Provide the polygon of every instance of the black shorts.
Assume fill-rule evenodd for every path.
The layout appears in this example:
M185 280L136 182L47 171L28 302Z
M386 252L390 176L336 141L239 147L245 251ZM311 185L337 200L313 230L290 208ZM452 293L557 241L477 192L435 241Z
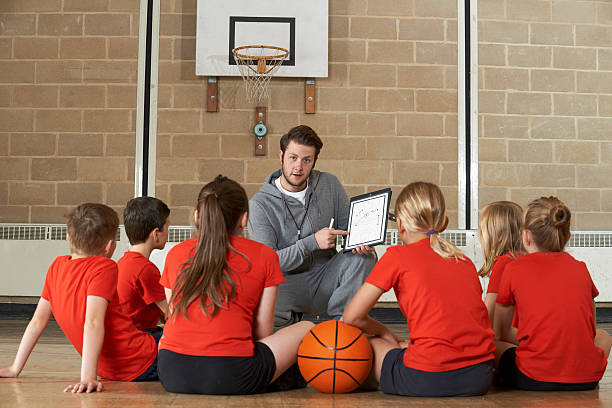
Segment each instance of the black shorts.
M276 362L272 352L268 346L260 342L255 342L254 353L253 357L233 357L193 356L176 353L165 349L160 350L158 354L158 366L160 382L166 391L177 393L231 395L262 393L270 383L276 370Z
M158 361L157 356L153 363L149 366L145 372L135 379L131 380L134 382L158 381ZM160 339L163 335L163 331L160 327L156 329L149 329L141 330L147 333L152 335L155 340L156 344L156 352Z
M570 391L589 390L597 387L599 381L584 383L569 383L547 382L539 381L532 379L520 371L516 364L516 346L506 350L500 358L498 370L501 378L502 384L506 386L523 390L540 391Z
M454 370L439 372L431 372L414 369L405 366L403 360L405 349L396 348L391 350L385 355L382 366L380 382L381 390L386 393L409 396L428 397L463 396L473 396L486 394L492 382L492 360Z

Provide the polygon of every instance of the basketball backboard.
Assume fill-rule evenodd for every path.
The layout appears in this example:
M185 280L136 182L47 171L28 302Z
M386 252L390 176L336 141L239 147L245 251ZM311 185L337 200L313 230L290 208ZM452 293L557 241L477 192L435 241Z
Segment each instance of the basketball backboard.
M268 45L289 49L289 57L276 72L274 76L289 77L328 77L328 0L266 0L262 1L234 0L197 0L196 74L208 76L240 76L232 51L236 47L248 45Z

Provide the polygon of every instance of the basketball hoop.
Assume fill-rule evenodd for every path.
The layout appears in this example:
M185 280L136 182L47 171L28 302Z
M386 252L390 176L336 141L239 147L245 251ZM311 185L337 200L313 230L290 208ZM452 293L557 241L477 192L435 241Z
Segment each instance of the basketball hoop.
M269 97L269 83L271 78L281 65L289 56L289 50L275 46L257 45L235 47L232 52L242 78L244 79L247 100L253 102L258 102Z

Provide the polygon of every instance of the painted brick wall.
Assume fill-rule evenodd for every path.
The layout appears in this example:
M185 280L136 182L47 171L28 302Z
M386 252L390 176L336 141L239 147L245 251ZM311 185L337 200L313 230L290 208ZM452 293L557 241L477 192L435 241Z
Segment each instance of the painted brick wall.
M480 156L480 204L501 199L514 200L522 205L542 195L557 195L573 210L574 229L612 229L612 3L607 1L487 0L479 2L480 126L479 152Z
M65 222L63 216L72 206L85 201L105 202L120 211L133 194L138 30L138 1L116 0L1 0L0 5L0 222Z
M330 0L329 78L317 80L317 114L303 114L303 79L274 79L271 98L269 105L269 150L266 157L253 157L251 129L255 119L253 106L246 103L240 78L220 78L220 112L205 113L206 78L194 76L196 0L162 0L159 76L157 194L172 206L174 224L186 224L199 187L220 172L240 181L251 195L258 189L265 176L278 167L278 140L285 131L299 123L311 125L326 143L316 167L337 174L351 196L391 185L396 195L404 184L419 179L436 182L444 188L451 217L451 226L456 226L457 141L456 4L455 0ZM120 210L133 193L134 143L139 0L1 0L0 5L0 222L63 222L62 215L73 205L86 200L105 202ZM574 211L577 229L610 229L612 223L612 5L609 1L481 0L479 4L480 120L480 203L509 198L522 204L542 194L558 194Z
M299 123L312 126L325 142L316 168L337 174L350 196L391 186L396 196L403 186L413 180L421 179L441 184L446 195L452 226L456 225L457 191L457 135L456 2L452 0L334 0L329 2L329 77L317 80L317 114L304 114L304 79L272 78L272 94L268 109L269 140L267 157L254 157L252 128L255 122L254 106L245 102L241 78L220 78L220 112L212 113L205 112L206 78L195 77L195 1L167 2L162 5L161 27L157 188L158 195L171 205L175 222L187 222L198 191L204 183L221 173L242 182L250 196L257 191L266 176L280 166L278 156L280 135Z

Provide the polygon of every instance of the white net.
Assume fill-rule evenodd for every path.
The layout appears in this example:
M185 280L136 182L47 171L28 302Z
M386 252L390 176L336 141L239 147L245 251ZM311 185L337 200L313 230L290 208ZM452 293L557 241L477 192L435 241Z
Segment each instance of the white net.
M269 99L270 95L269 90L269 84L271 78L282 64L289 56L289 52L285 49L278 47L259 45L254 46L249 46L237 47L233 51L235 61L245 85L246 97L249 102L257 102Z

